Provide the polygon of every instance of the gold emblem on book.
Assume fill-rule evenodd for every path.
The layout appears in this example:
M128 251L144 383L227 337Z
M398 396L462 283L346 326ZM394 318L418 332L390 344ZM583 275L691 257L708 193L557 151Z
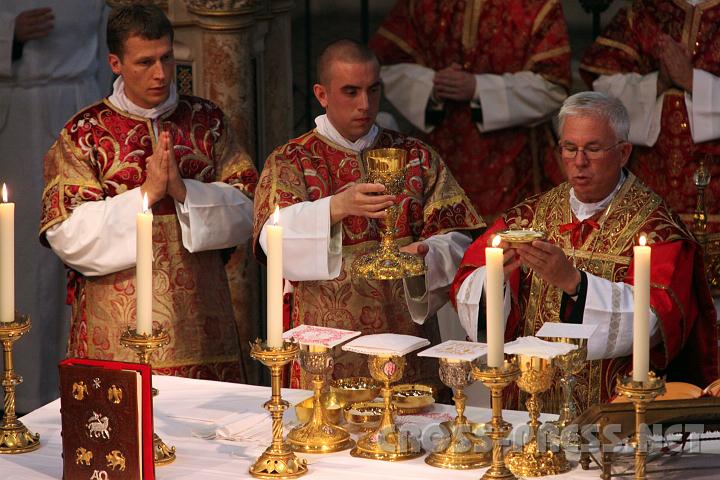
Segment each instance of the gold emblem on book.
M89 419L86 425L88 432L89 437L98 439L100 438L109 439L110 435L109 418L98 413L93 411L93 415Z
M119 404L122 400L123 393L121 388L115 387L117 386L113 384L109 389L108 387L108 400L115 404Z
M123 454L118 450L113 450L108 454L106 455L107 467L112 469L114 471L116 467L119 467L119 471L125 471L125 458Z
M77 400L82 401L89 392L87 387L83 381L73 383L72 392L73 398Z
M91 463L93 456L92 451L87 450L82 447L76 448L76 464L80 465L81 464L89 466Z

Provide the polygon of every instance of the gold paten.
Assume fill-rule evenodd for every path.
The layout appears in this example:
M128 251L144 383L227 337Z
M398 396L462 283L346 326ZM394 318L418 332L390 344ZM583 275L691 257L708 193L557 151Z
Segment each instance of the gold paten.
M392 392L391 383L398 381L402 378L405 365L405 358L400 356L369 355L368 360L369 369L373 378L384 383L381 392L383 399L383 414L379 426L373 431L366 434L358 440L357 444L350 452L351 456L388 461L397 461L415 458L424 454L419 439L413 436L408 432L400 432L394 421L395 406L392 401Z
M440 425L449 433L446 442L425 458L425 462L434 467L463 470L483 467L491 464L491 447L484 437L478 437L474 434L478 429L478 425L468 421L464 414L466 399L463 390L473 382L472 373L472 364L468 361L455 361L439 358L439 377L444 384L454 389L455 393L453 398L457 415L453 422L445 422Z
M15 389L22 381L22 377L14 373L13 356L13 347L15 342L30 330L31 324L29 316L16 314L14 322L0 322L0 340L3 346L4 372L2 379L2 384L4 391L4 416L0 425L0 454L15 454L31 452L40 447L39 434L33 434L17 419L16 410L16 400Z
M376 402L367 401L348 404L343 410L345 420L351 425L365 432L376 429L383 415L384 407L384 402Z
M521 450L511 449L507 455L507 465L515 475L535 477L560 474L569 471L571 467L562 450L555 452L548 448L541 450L538 440L539 427L541 423L538 419L540 415L542 404L539 394L549 389L552 385L556 369L552 359L546 359L525 355L517 355L521 374L516 383L521 390L530 394L526 404L529 415L530 438ZM549 447L549 442L544 443Z
M511 247L515 247L521 244L530 243L536 240L542 240L546 238L545 232L529 229L521 229L517 230L507 230L496 233L501 239L509 243Z
M332 370L332 357L328 348L321 346L314 346L310 348L304 346L300 352L300 363L303 370L312 375L314 392L312 416L308 422L290 431L287 437L287 441L293 450L308 453L329 453L344 450L352 447L354 443L347 431L329 421L322 403L321 396L324 385L324 376Z
M377 280L396 280L425 274L426 268L424 261L417 256L401 252L395 240L396 224L400 211L400 205L394 204L386 209L387 215L383 222L382 237L379 248L356 258L351 267L352 274L359 277ZM405 175L407 164L405 150L393 148L368 150L364 155L367 167L367 181L371 183L379 183L384 185L386 189L385 193L391 195L400 195L405 189Z
M380 382L369 377L349 377L330 381L330 390L339 404L344 407L354 403L370 401L376 398L379 394L382 386Z

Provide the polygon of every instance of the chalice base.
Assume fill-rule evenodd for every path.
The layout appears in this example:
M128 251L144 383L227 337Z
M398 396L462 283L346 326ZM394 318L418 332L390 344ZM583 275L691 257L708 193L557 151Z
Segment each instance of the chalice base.
M394 426L391 431L383 434L380 429L367 434L358 440L357 444L349 453L355 457L386 461L400 461L416 458L425 454L424 450L421 447L419 439L410 435L402 434Z
M442 424L450 433L450 439L448 445L441 451L432 453L425 458L425 462L434 467L460 470L473 469L485 467L492 463L492 447L491 443L484 445L479 442L479 438L476 437L470 432L475 431L477 424L467 423L461 426L462 430L455 425L454 422L445 422ZM475 437L475 441L469 439L468 437Z
M157 466L162 466L167 465L173 462L176 458L175 447L168 447L160 437L155 433L153 433L153 448L154 464Z
M271 446L266 449L250 468L249 472L253 477L263 479L286 479L299 477L307 473L308 470L306 461L297 457L284 443L283 448L276 450Z
M516 475L526 477L537 477L551 475L556 475L567 472L571 469L571 465L567 460L563 451L553 452L552 451L538 452L537 443L534 438L526 444L522 450L512 450L506 454L505 461L510 470Z
M353 275L368 279L379 280L397 280L410 277L424 275L426 272L426 267L422 259L416 256L399 251L397 248L381 248L356 258L351 267Z
M14 454L25 453L37 450L40 446L39 434L32 434L21 422L16 420L12 425L4 425L0 427L0 454Z
M316 424L311 421L303 426L297 427L290 432L287 436L287 442L294 451L306 453L328 453L340 451L348 449L354 446L354 442L351 438L349 433L345 429L331 424L325 423Z

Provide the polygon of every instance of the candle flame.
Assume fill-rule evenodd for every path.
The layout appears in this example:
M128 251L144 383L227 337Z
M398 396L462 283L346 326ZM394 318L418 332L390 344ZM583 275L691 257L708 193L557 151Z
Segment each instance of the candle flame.
M280 217L279 206L276 206L273 216L273 224L275 225L279 225Z
M495 235L493 238L492 242L492 246L493 248L497 248L500 245L501 239L499 235Z
M148 211L149 207L149 203L147 195L147 193L144 193L143 198L143 200L142 209L144 213Z
M3 182L2 191L2 199L3 203L7 203L8 201L8 197L6 184L4 183Z
M645 246L647 242L646 237L645 235L641 235L639 239L639 242L640 246Z

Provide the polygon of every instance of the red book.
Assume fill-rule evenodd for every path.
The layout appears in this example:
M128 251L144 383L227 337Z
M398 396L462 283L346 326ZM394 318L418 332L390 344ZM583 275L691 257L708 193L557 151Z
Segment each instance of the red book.
M63 457L63 480L89 479L108 480L154 480L152 391L150 365L143 364L72 358L59 363L60 378Z

